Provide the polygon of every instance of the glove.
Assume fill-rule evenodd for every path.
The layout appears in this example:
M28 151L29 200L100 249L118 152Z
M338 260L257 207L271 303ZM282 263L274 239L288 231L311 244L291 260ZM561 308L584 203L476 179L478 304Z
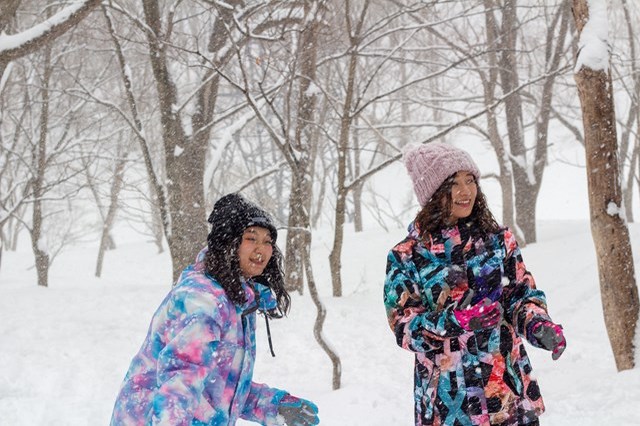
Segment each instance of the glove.
M286 426L304 426L317 425L319 424L318 411L318 407L310 401L287 394L280 401L278 407L278 417L283 419Z
M553 323L549 321L542 321L534 325L532 332L533 335L542 348L552 351L552 359L557 360L563 353L566 347L566 340L564 336L562 326Z
M503 312L502 307L498 301L492 303L490 299L486 298L479 303L463 309L457 309L453 311L455 317L461 327L467 331L474 331L497 326L501 320Z

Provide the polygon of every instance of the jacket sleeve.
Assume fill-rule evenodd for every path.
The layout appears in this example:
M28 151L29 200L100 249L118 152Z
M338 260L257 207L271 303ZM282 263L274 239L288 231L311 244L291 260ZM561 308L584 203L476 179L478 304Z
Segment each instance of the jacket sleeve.
M221 329L215 318L216 306L213 296L194 292L176 295L171 312L177 331L159 352L157 364L157 376L160 386L154 398L152 424L157 425L191 425L196 409L200 404L204 387L204 382L215 363L216 349L220 340Z
M514 326L518 334L524 337L535 346L539 346L536 340L531 333L533 326L540 321L551 321L547 311L546 298L544 292L536 288L535 280L524 264L520 249L514 235L509 229L505 229L503 233L506 252L504 264L506 277L508 281L503 289L503 306L505 310L505 319Z
M391 250L388 255L384 291L384 302L389 324L396 337L397 344L403 348L415 352L428 352L442 349L444 339L460 336L464 331L458 324L453 314L454 305L445 306L439 310L432 310L433 304L426 303L423 299L418 273L412 263L403 262L400 253L395 250Z
M269 426L279 424L276 418L278 414L277 409L280 401L287 393L286 391L270 387L264 384L251 382L250 389L243 409L240 417L246 420Z

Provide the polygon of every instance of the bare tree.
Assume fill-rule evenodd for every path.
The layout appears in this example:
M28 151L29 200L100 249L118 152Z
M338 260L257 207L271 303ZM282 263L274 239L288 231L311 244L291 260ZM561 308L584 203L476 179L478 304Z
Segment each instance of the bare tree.
M63 9L46 20L21 33L12 35L3 34L20 5L22 0L7 0L2 2L0 9L0 80L2 79L5 69L10 62L34 52L61 36L74 27L86 17L102 0L79 0Z
M283 156L291 172L291 179L285 267L287 285L290 290L302 292L305 277L313 300L318 312L314 326L314 336L323 350L331 360L333 368L332 382L334 389L340 388L341 367L340 358L327 342L323 334L323 328L326 311L320 300L313 275L311 260L311 211L313 166L316 140L318 133L314 131L315 110L318 94L315 84L317 73L317 59L319 36L326 10L325 0L317 0L293 6L292 11L300 12L302 19L290 21L287 28L292 35L291 39L283 38L285 48L293 47L294 56L285 58L285 65L281 67L270 63L259 73L249 73L247 63L239 45L234 46L240 73L238 81L225 74L225 79L244 94L248 103ZM270 72L275 72L276 76L273 88L268 86ZM285 91L286 101L280 102L280 90ZM257 74L258 81L253 81ZM289 70L283 73L282 69Z
M573 15L580 37L580 48L577 60L575 78L582 107L592 234L596 250L604 317L618 371L635 368L634 341L640 306L634 271L634 265L628 230L623 214L615 114L607 41L607 12L605 3L589 3L585 0L573 0ZM593 11L589 6L598 5Z

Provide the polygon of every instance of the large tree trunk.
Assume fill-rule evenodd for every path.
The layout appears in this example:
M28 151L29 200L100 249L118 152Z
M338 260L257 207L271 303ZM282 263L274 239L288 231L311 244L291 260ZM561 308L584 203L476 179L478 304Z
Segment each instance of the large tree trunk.
M183 268L193 261L194 256L205 243L207 232L203 186L206 147L187 137L180 117L174 110L177 100L177 89L173 81L167 64L166 47L158 3L154 0L145 0L143 4L146 22L153 31L147 32L151 66L154 76L158 97L158 105L162 127L162 134L167 177L168 209L170 213L170 226L167 231L167 238L172 260L174 281Z
M607 58L607 69L592 69L589 64L582 64L575 77L582 107L584 128L591 224L591 228L597 256L601 294L605 321L615 360L618 371L634 368L634 341L639 309L638 291L634 276L634 264L627 225L622 215L622 195L619 177L619 168L615 113L613 101L612 82ZM573 15L580 34L589 19L589 8L587 0L573 0Z

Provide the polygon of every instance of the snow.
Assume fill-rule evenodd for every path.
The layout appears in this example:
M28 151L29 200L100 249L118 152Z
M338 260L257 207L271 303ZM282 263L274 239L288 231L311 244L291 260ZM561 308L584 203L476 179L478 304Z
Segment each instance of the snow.
M624 220L626 220L625 217L625 212L623 208L622 208L612 201L610 201L607 205L607 214L611 216L618 216Z
M0 274L0 421L1 425L108 425L114 400L130 361L145 336L151 316L171 285L171 263L167 252L157 255L155 245L127 228L116 229L117 250L107 252L101 280L92 276L98 248L97 240L72 246L58 257L51 270L49 288L38 287L28 240L21 241L17 252L4 252ZM343 256L344 298L331 298L331 282L327 258L333 240L330 230L314 232L313 257L314 273L327 314L324 333L342 360L342 389L331 390L331 362L315 341L312 330L316 312L307 290L303 296L294 293L291 314L285 319L270 322L276 358L270 356L263 321L258 321L258 354L254 379L313 400L320 408L321 424L331 426L399 426L412 424L412 354L397 347L387 323L381 298L387 250L404 237L405 230L398 227L386 232L373 227L357 235L347 228ZM552 426L637 425L637 403L640 399L640 368L617 374L603 319L595 254L587 220L547 220L539 222L539 242L523 249L524 260L547 295L551 316L564 327L569 345L562 358L554 362L549 352L527 347L548 409L541 423ZM640 250L640 225L629 224L637 269Z
M51 29L67 20L90 1L88 0L83 0L71 4L43 22L17 34L8 35L4 33L0 33L0 53L18 48L23 45L41 36Z
M7 82L10 76L13 69L13 64L11 61L6 67L4 71L0 77L0 93L2 93Z
M588 0L589 14L589 18L581 33L579 43L579 51L574 70L577 74L583 66L591 69L595 71L603 71L608 72L609 68L609 52L608 31L607 8L605 0Z

